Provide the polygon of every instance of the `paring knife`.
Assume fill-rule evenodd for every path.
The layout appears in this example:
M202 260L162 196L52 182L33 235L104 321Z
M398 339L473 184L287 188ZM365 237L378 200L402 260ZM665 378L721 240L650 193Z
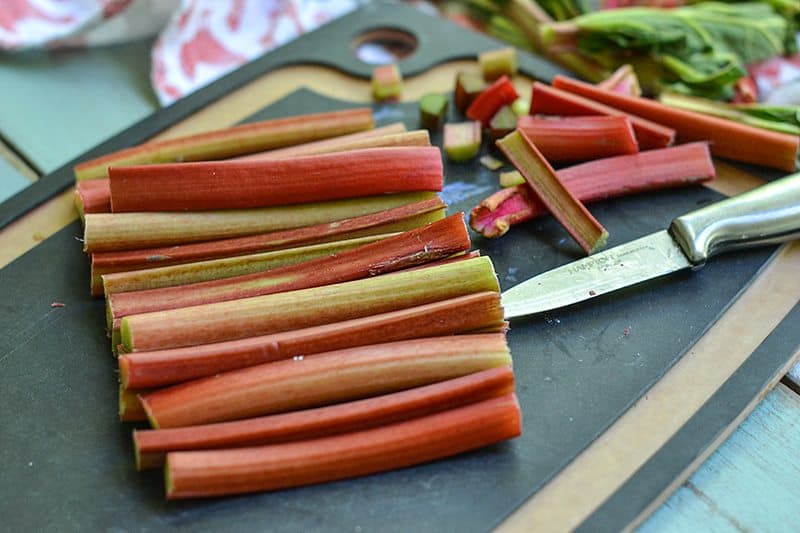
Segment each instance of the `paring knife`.
M800 172L775 181L740 195L729 198L683 215L673 220L669 228L553 269L514 286L502 294L502 301L507 319L556 309L680 270L701 268L709 258L718 253L761 245L786 242L800 237Z

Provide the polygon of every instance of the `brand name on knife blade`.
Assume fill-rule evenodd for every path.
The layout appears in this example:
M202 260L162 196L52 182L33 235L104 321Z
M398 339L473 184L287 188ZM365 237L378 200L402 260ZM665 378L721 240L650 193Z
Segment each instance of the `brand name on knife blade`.
M575 274L590 271L605 270L612 266L624 266L623 259L628 256L651 248L653 246L643 245L627 250L623 250L613 254L600 255L592 257L588 257L570 266L567 270L568 273Z

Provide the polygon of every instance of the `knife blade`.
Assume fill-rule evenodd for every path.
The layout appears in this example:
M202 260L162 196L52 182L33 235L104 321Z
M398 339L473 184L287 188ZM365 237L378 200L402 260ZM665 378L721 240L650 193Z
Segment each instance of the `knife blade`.
M506 319L514 318L556 309L681 270L701 268L709 258L719 253L755 246L785 242L800 238L800 172L775 181L737 196L729 198L683 215L673 220L668 228L542 273L503 292L502 301Z

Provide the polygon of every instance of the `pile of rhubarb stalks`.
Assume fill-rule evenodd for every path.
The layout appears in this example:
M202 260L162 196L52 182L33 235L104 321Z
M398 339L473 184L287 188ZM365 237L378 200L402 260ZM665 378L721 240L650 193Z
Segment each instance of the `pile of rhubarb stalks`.
M400 123L375 129L370 109L362 108L261 122L129 148L76 166L76 201L84 223L84 248L91 258L91 293L105 298L108 329L119 366L121 420L150 422L150 428L133 430L137 469L165 468L167 499L190 498L279 489L351 477L432 461L515 437L522 432L497 278L490 260L473 251L462 213L446 216L446 206L437 195L443 184L442 156L424 131L406 131Z
M713 179L715 172L712 156L792 172L796 170L800 136L758 128L709 115L672 107L640 96L634 73L630 67L622 67L607 80L595 85L558 75L551 84L534 82L526 112L517 117L511 131L496 131L499 115L512 116L511 107L518 108L521 99L508 77L513 74L510 68L466 102L465 116L475 121L473 130L488 132L493 143L516 170L499 174L501 189L478 204L470 213L470 227L487 237L500 237L514 225L544 214L553 214L586 253L592 253L605 245L608 233L586 208L584 203L646 191L689 185ZM457 81L456 96L468 93Z

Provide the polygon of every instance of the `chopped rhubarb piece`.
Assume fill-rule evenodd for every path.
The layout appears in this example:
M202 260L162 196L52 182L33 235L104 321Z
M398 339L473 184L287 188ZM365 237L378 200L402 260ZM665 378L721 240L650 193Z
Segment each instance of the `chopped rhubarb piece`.
M674 130L666 126L603 104L587 98L534 81L532 90L531 103L531 114L546 114L563 116L606 115L624 115L628 117L634 129L639 147L642 150L661 148L671 145L674 141L676 134Z
M488 86L481 76L477 74L462 71L457 74L454 95L454 101L456 109L464 114L473 102Z
M82 219L86 213L102 213L111 211L110 194L110 187L107 179L98 179L94 180L84 180L77 182L75 192L75 205Z
M387 238L321 257L265 271L179 286L108 294L107 303L110 316L114 318L143 313L232 300L338 283L387 273L445 258L467 250L471 244L463 218L463 213L457 213L437 222Z
M129 389L120 384L118 401L119 403L119 420L122 422L138 422L147 421L147 415L138 397L138 394L143 394L150 391L146 389L134 390Z
M517 116L509 106L502 106L492 118L489 124L489 136L492 141L494 141L507 135L517 127Z
M530 114L530 108L531 104L530 100L522 97L518 97L511 105L511 110L519 117L524 116Z
M390 193L442 190L442 164L439 149L435 147L394 147L365 149L270 161L231 161L116 167L109 168L112 212L170 211L251 208L327 201Z
M514 375L510 366L500 366L464 376L399 392L322 407L237 421L157 430L150 429L134 430L133 436L137 470L162 467L167 453L171 451L234 448L296 441L363 430L412 419L505 395L514 392Z
M189 498L279 489L354 477L429 462L486 446L518 436L522 430L519 404L514 393L423 417L357 432L296 442L238 449L173 452L168 454L166 462L166 493L168 499Z
M586 253L590 254L605 246L608 235L606 231L577 198L566 188L550 165L522 130L518 130L497 142L498 146L525 178L527 184L553 215L565 228Z
M216 240L298 228L333 222L377 212L434 197L436 193L424 192L374 196L326 202L248 209L179 213L174 212L158 213L103 213L86 215L84 231L84 251L91 252L119 251Z
M525 180L522 176L518 171L501 172L498 180L500 186L504 188L512 187L524 184Z
M185 348L134 352L121 355L118 360L121 381L125 387L137 389L163 386L259 364L305 355L359 346L417 338L484 331L503 331L503 314L499 294L495 292L482 292L404 309L334 323L267 335Z
M108 166L115 166L220 159L308 142L374 128L371 109L367 108L353 109L283 118L244 124L228 128L167 140L150 142L122 150L79 164L75 167L76 180L106 178Z
M579 81L557 76L553 84L560 89L609 105L628 113L632 113L675 129L682 141L709 141L712 154L738 161L760 165L785 171L796 170L798 151L800 144L800 136L765 130L715 117L682 109L674 108L653 100L611 92Z
M421 98L419 103L420 109L420 126L428 130L433 131L439 130L444 123L448 108L448 99L443 95L439 93L427 93Z
M599 116L548 118L539 118L531 116L526 116L519 119L518 126L535 143L537 148L549 162L558 163L590 160L639 152L634 132L627 116Z
M464 162L476 156L480 150L481 144L481 137L482 131L480 122L476 121L453 123L444 124L444 137L443 148L449 160L456 162Z
M152 426L156 428L178 427L231 420L320 406L379 395L434 383L488 369L512 364L504 333L423 338L351 348L263 364L228 372L166 388L140 396L141 400Z
M518 98L518 94L510 80L507 76L502 76L481 93L472 103L466 111L466 115L469 119L480 121L483 126L488 126L493 116L504 106L510 105Z
M516 50L511 46L506 48L484 52L478 55L478 60L484 80L492 82L503 76L513 77L517 72L517 57Z
M397 64L390 64L374 67L372 75L371 84L373 97L377 101L398 100L402 92L403 86L403 79Z
M486 256L431 267L408 270L338 284L179 309L134 315L123 318L120 326L121 340L127 352L195 345L260 335L319 325L397 310L483 291L498 291L499 287L491 261Z
M715 169L706 143L692 143L662 149L646 151L631 155L620 156L592 161L559 170L558 175L565 185L583 202L589 202L659 189L694 185L714 178ZM518 186L499 191L483 201L471 211L470 225L476 231L490 238L501 236L513 225L547 213L547 208L524 186ZM516 179L525 180L517 172Z
M490 170L495 171L501 168L504 164L504 162L488 154L481 157L479 161L484 167Z

